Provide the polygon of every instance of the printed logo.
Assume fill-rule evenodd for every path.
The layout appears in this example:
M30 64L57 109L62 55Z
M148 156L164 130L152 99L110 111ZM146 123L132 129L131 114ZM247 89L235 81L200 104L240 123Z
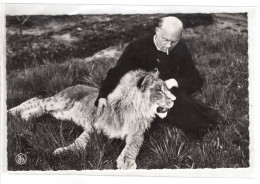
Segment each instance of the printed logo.
M20 152L17 156L16 154L15 160L17 164L21 165L25 164L27 160L27 156L25 154L21 153Z

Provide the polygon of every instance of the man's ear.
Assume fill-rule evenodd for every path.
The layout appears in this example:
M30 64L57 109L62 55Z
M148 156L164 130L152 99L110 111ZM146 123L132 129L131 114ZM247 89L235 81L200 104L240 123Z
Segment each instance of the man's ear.
M138 88L142 89L140 90L143 91L147 88L147 87L151 85L154 79L153 80L153 76L149 75L148 75L144 77L143 77L139 80L137 84Z
M159 30L159 28L157 26L155 29L155 33L157 34Z

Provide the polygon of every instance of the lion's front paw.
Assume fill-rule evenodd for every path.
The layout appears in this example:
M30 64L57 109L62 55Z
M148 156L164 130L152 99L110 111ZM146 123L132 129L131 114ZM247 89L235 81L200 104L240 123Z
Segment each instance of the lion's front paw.
M62 147L60 148L56 148L58 149L54 150L53 155L59 155L65 152L66 150L66 149Z
M128 170L131 169L136 169L137 167L135 160L131 159L127 159L125 156L121 156L121 154L117 160L117 168L120 169Z

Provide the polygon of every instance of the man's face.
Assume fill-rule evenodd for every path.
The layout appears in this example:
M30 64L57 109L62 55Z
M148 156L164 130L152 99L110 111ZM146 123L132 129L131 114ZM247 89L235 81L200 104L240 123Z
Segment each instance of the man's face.
M157 45L162 51L166 53L171 50L176 46L180 39L182 32L182 30L169 29L165 28L158 28L157 26L156 31L156 39Z

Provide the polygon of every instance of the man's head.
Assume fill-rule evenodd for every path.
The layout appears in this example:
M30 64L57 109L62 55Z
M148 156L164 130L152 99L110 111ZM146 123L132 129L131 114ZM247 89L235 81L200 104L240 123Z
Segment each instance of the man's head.
M167 52L175 47L179 41L182 34L183 29L183 25L181 21L178 18L174 17L165 17L160 20L158 27L156 27L156 43L159 48L164 52Z

